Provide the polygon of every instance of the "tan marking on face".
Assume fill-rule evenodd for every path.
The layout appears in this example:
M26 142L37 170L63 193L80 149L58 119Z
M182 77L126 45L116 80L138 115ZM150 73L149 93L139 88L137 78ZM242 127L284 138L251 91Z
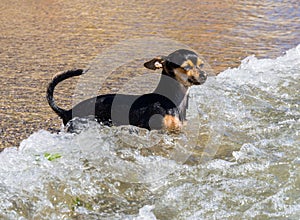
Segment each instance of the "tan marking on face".
M186 74L190 77L193 77L198 78L199 77L199 73L196 69L192 69L188 71L187 72Z
M190 83L188 81L188 76L187 71L182 68L178 68L174 69L174 71L176 80L185 86L190 86Z
M193 68L194 67L194 63L190 60L185 60L187 61L183 62L184 63L180 66L183 68L188 67L186 66L191 66Z
M203 65L204 63L202 59L198 58L197 59L197 66Z
M193 72L195 71L192 70L189 70L189 72L188 70L186 74L190 77L191 76L193 76Z
M177 132L181 130L182 128L182 123L179 119L178 117L170 115L165 115L163 121L163 125L165 129L171 132L176 132L177 130Z

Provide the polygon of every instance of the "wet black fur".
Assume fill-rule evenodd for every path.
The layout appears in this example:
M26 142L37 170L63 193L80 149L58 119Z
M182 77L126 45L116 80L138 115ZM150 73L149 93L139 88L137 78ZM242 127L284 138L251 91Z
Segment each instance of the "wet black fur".
M76 117L82 118L92 116L98 121L106 125L126 125L128 124L148 129L162 129L162 118L166 115L171 115L179 118L180 121L184 121L186 116L188 88L175 80L174 69L179 68L182 63L188 59L197 59L197 55L193 52L188 50L178 50L165 57L156 58L144 64L145 67L151 69L158 69L155 65L159 64L162 65L162 76L158 85L154 92L146 94L140 96L132 95L110 94L102 95L82 101L71 109L67 110L62 109L56 105L53 96L55 86L62 81L71 77L81 75L85 73L85 71L81 69L67 71L55 76L48 86L47 91L47 99L50 106L53 110L63 121L64 125L65 125L71 120ZM206 79L206 74L202 71L200 71L200 78L196 80L193 79L195 85L202 84ZM162 117L157 117L156 120L151 120L152 115L159 115ZM170 76L173 80L168 80ZM149 119L152 123L149 124ZM124 116L127 111L128 114Z

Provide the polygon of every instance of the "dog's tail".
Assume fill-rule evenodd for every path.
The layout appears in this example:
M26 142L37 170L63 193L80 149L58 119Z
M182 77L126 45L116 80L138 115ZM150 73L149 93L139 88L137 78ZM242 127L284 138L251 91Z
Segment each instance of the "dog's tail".
M67 113L68 111L61 108L56 105L55 101L53 96L54 90L57 84L69 78L81 75L86 72L81 69L77 69L75 70L71 70L57 74L49 84L47 90L46 98L47 98L48 103L52 109L58 116L62 118L64 122L69 120L65 117L67 117Z

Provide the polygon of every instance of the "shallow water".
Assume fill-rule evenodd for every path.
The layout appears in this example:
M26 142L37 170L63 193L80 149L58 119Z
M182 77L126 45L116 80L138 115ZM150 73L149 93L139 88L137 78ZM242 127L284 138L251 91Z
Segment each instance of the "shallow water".
M300 5L298 0L271 1L265 0L257 2L228 0L198 1L186 1L127 1L123 3L118 0L101 1L91 0L39 0L0 0L0 64L2 68L0 80L0 132L1 138L0 147L11 147L0 153L0 219L207 219L300 219L300 205L299 99L299 68L300 16ZM107 58L103 52L116 46L119 42L140 39L146 37L169 40L190 47L202 55L215 73L221 73L216 77L212 77L202 86L193 88L188 112L189 122L184 133L178 136L123 127L117 128L102 127L90 121L83 121L81 134L73 134L52 132L61 129L61 122L51 110L45 100L45 88L56 72L74 68L86 68L99 58ZM147 50L143 56L132 60L128 53L121 59L131 59L125 65L108 71L109 78L103 88L114 92L130 78L145 73L142 64L149 55ZM78 91L80 78L59 85L56 91L57 102L66 108L85 95L89 95L89 89L98 94L94 87ZM159 44L151 49L155 56L166 52ZM87 78L99 84L103 79ZM132 46L131 50L141 52Z
M2 68L0 80L0 119L1 123L0 134L1 138L0 147L18 146L20 142L34 132L40 129L60 129L61 122L49 107L45 99L45 88L55 73L74 68L84 68L104 50L123 40L147 37L161 37L174 40L192 48L204 56L216 74L228 68L239 66L241 60L250 55L254 54L258 57L277 57L287 50L295 47L300 41L300 6L298 0L271 1L265 0L259 2L228 0L193 1L192 6L189 0L147 2L138 0L129 0L125 3L118 0L106 0L102 1L92 0L85 1L79 0L26 0L0 0L0 64ZM75 79L60 85L56 91L57 102L66 108L71 106ZM142 63L135 63L134 68L142 67ZM113 80L109 81L114 85L118 85L119 81ZM164 51L156 51L155 56L160 55ZM123 79L129 76L125 75Z
M149 132L141 129L130 133L128 127L110 128L102 127L91 121L85 121L80 134L70 134L63 132L56 134L43 130L38 131L22 142L19 148L9 148L0 153L0 218L7 219L25 218L30 219L195 219L300 219L300 207L300 139L299 135L300 125L299 97L300 73L300 45L275 59L259 59L253 56L246 57L238 68L233 68L222 72L216 77L211 77L203 86L191 88L191 104L188 114L191 123L201 124L200 128L191 127L189 132L179 135L169 135L154 131ZM190 138L193 130L199 132Z

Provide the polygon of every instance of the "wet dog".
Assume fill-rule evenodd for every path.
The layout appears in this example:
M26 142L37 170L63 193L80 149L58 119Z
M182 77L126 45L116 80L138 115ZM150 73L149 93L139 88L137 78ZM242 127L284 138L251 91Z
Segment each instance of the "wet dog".
M161 77L156 89L151 93L140 95L107 94L88 99L81 102L69 110L64 110L56 105L53 95L56 85L62 81L72 77L81 75L86 72L81 69L66 71L55 76L48 86L47 91L47 99L50 106L53 110L63 121L65 126L71 120L76 117L82 118L91 116L99 122L105 125L132 125L150 130L153 129L165 129L169 131L179 131L182 127L184 120L186 120L186 111L188 104L188 92L190 86L203 84L206 81L207 75L203 68L204 63L195 52L189 50L181 49L166 56L157 57L145 63L144 66L150 70L162 69Z

